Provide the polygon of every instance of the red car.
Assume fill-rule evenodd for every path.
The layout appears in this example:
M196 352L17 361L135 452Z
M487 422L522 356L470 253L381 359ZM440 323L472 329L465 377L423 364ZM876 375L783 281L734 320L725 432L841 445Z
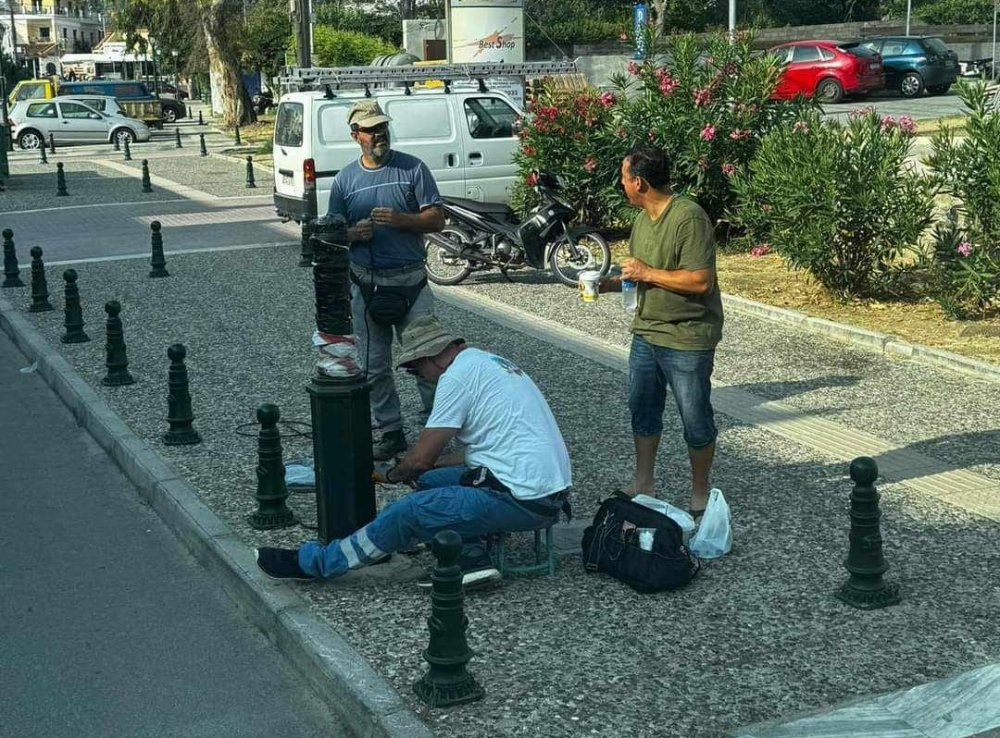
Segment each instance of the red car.
M833 41L818 40L814 41L798 41L774 47L768 51L786 65L772 97L779 99L789 99L800 95L813 96L826 103L837 103L846 95L867 93L885 88L885 79L881 55L857 43L840 43Z

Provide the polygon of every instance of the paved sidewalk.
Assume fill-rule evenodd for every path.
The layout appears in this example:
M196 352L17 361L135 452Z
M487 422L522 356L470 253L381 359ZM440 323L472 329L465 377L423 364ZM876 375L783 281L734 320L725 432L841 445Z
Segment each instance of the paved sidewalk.
M258 631L251 627L221 591L215 579L188 555L156 515L138 501L137 493L36 372L22 372L27 363L5 334L0 332L0 483L3 499L0 513L0 736L12 738L241 738L260 737L341 738L346 734L332 722L328 710Z

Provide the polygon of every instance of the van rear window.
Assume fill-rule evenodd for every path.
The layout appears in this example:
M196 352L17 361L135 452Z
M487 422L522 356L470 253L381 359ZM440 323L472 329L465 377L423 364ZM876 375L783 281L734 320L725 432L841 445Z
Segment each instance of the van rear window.
M274 140L276 145L291 147L301 147L303 142L303 104L294 102L281 102L276 116Z

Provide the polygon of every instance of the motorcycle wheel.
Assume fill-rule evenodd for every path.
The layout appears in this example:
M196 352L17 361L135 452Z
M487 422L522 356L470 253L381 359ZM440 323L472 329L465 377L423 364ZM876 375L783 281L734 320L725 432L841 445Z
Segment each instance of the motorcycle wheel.
M426 266L428 279L435 284L442 285L454 285L458 284L467 278L472 270L471 266L468 261L456 257L443 248L436 245L428 239L425 239ZM438 233L456 244L472 244L472 237L463 229L453 225L447 225Z
M611 263L610 249L606 241L597 233L589 232L578 236L574 242L565 237L557 243L550 254L549 265L553 272L562 283L568 286L576 287L579 282L579 274L584 271L598 270L602 276L608 273Z

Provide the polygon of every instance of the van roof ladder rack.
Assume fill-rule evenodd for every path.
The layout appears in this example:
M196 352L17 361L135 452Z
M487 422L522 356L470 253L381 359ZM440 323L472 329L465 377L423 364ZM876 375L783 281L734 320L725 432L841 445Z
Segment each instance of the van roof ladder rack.
M575 61L556 61L517 63L489 63L414 65L396 67L362 66L332 68L326 67L286 67L280 81L283 89L290 91L322 90L325 85L332 85L337 89L346 85L354 86L365 85L366 93L370 95L369 85L384 83L401 83L407 86L419 81L444 80L446 92L452 82L459 81L478 82L480 91L485 88L484 79L490 77L538 77L561 74L574 74L578 72Z

